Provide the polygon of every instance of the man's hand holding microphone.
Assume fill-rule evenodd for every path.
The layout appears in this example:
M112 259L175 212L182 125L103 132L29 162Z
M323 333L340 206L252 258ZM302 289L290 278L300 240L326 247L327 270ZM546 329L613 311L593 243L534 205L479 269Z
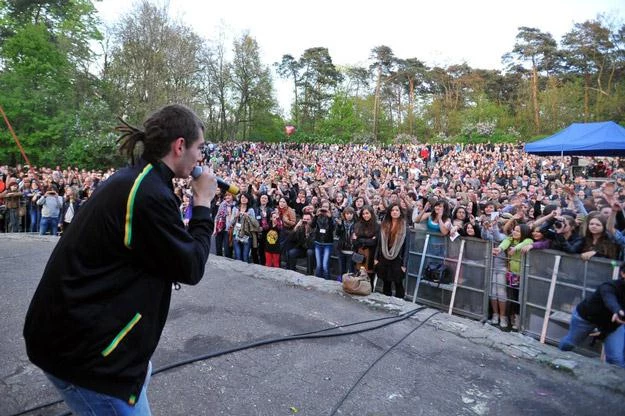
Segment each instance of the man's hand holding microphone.
M195 166L191 174L193 179L191 182L191 187L193 194L193 202L194 206L199 205L209 207L211 202L215 195L218 186L223 192L229 192L233 195L239 194L239 189L237 186L229 184L216 176L214 174L212 170L209 166L203 165L205 166Z
M206 166L196 166L193 170L191 175L193 179L191 182L191 188L193 196L193 206L201 206L210 207L211 202L215 196L218 185L217 182L217 178L210 167Z

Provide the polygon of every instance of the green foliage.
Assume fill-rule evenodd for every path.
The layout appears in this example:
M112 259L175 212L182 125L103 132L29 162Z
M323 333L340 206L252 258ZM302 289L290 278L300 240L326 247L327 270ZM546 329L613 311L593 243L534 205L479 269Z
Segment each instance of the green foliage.
M341 93L335 95L327 117L322 120L318 128L319 134L328 137L334 137L341 142L349 142L356 133L364 130L365 126L356 111L356 104L354 99Z
M1 2L4 7L0 14L0 101L31 163L38 165L55 165L66 160L68 148L84 129L79 127L87 121L87 113L93 117L101 116L102 112L82 111L94 97L96 82L85 70L89 65L93 56L88 42L100 39L93 4L85 0L77 0L70 2ZM7 134L0 144L0 162L14 162L21 159L12 138Z
M283 140L285 136L284 129L284 121L278 116L269 112L263 112L255 116L250 135L250 140L254 141L269 142L278 142Z

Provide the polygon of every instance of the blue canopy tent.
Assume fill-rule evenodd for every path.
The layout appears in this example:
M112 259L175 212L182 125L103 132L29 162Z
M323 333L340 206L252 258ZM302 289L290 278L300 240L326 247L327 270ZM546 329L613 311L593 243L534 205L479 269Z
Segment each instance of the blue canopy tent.
M583 123L575 123L551 136L525 145L525 152L542 156L555 155L600 156L625 156L625 129L616 123L611 121L605 122Z

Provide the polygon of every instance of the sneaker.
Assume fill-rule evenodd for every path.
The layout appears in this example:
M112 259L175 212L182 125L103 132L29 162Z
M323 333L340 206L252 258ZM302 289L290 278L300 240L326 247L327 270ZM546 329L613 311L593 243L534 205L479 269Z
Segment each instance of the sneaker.
M502 329L507 329L508 325L508 318L505 316L501 316L500 318L500 322L499 324Z
M518 331L519 327L518 326L518 315L513 315L512 320L512 329L516 331Z
M499 323L499 315L495 313L493 313L491 319L490 319L486 322L492 325L498 325Z

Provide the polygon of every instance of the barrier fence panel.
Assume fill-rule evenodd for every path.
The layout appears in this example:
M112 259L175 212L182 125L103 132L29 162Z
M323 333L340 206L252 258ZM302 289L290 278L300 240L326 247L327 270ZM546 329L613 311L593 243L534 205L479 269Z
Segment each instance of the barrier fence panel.
M488 313L488 293L485 293L485 288L489 287L491 262L491 245L489 241L473 238L464 238L465 243L464 252L460 266L460 278L458 282L457 291L454 304L454 312L466 316L476 319L484 319Z
M506 285L504 277L509 262L505 255L492 256L492 242L473 238L457 239L453 241L448 237L421 229L411 230L409 245L408 264L405 283L407 300L448 311L453 298L453 313L477 319L488 318L491 293L506 293L507 299L511 288ZM593 258L589 261L583 261L579 255L570 255L556 250L532 250L521 259L520 284L518 291L518 300L507 301L509 305L519 305L519 330L524 333L551 344L556 345L567 333L572 311L582 299L592 293L600 284L617 276L619 263L607 259ZM436 283L425 278L428 265L444 264L450 276L451 283ZM600 342L592 347L590 338L580 351L590 355L597 355L600 350ZM459 266L457 286L452 281ZM464 243L461 256L460 249L463 239Z
M551 344L557 345L562 337L567 333L572 312L578 303L585 297L593 292L601 283L611 279L616 262L606 259L594 258L589 261L583 261L579 255L572 255L557 251L549 250L531 250L526 259L527 266L524 277L525 283L523 325L524 333L540 339L544 331L544 341ZM592 339L588 339L586 344L581 347L586 353L595 354L599 351L598 345L591 346ZM547 305L555 265L557 277L553 291L553 299L551 305ZM559 256L560 262L556 261Z
M452 240L440 234L428 233L424 230L413 230L409 247L408 268L406 280L406 287L407 299L448 311L452 298L454 302L452 310L456 313L478 319L483 319L487 310L487 300L483 289L488 286L488 278L490 267L490 243L484 240L469 238ZM449 281L444 282L434 282L426 279L426 268L443 264ZM458 280L456 286L453 280L458 269Z
M424 260L422 254L427 244L427 239L429 242L429 236L426 232L421 232L410 229L409 241L407 270L404 287L406 292L406 298L412 300L418 277L424 267Z

